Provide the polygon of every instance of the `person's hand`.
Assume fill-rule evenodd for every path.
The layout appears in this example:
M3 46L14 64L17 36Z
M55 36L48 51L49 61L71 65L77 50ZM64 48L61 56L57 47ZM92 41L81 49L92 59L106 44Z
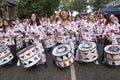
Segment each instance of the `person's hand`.
M30 34L30 35L34 37L35 37L39 36L33 32Z
M110 38L111 39L107 39L112 43L114 41Z
M70 35L71 34L73 34L75 33L71 30L69 30Z

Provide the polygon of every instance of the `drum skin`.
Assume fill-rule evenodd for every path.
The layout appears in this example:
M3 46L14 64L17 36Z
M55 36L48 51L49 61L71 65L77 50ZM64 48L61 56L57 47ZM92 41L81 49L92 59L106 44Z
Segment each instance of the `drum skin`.
M95 61L98 57L96 46L97 45L93 42L85 42L80 44L79 43L78 50L79 55L78 53L79 59L80 61L85 62L91 62ZM90 44L90 45L89 46L89 44Z
M59 67L64 67L62 68L70 66L74 61L74 57L71 52L71 46L67 44L63 44L61 45L60 45L54 48L52 52L53 56L55 60L56 65Z
M18 56L22 63L24 67L24 68L28 68L34 65L40 61L41 59L41 57L38 53L36 49L35 45L32 45L30 46L26 48L25 48L17 53Z
M0 65L3 65L11 61L14 57L10 50L7 46L1 46L0 49Z
M115 66L120 65L120 45L109 45L104 48L105 54L105 59L107 64ZM116 51L113 51L109 49L112 48L113 46L113 50L115 50L114 47L118 48L118 51L116 48Z

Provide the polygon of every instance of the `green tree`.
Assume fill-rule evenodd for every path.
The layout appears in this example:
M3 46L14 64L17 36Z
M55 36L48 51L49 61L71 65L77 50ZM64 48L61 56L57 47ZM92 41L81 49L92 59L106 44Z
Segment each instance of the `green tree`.
M87 3L87 0L61 0L61 5L63 5L63 8L66 8L70 10L82 11L86 10L86 6L89 4L90 5L95 9L93 10L97 10L101 8L105 7L105 5L111 1L114 1L112 0L89 0L89 3Z
M64 8L71 10L82 11L85 9L86 9L86 0L61 0L61 5L63 5L63 9Z
M21 16L22 15L26 15L30 16L32 12L34 12L38 14L40 16L48 16L48 17L53 14L56 9L58 8L60 1L61 0L23 0L19 3L18 7L19 15Z
M86 9L86 0L75 0L70 4L70 8L71 10L82 11Z
M94 0L90 2L91 4L94 8L94 10L99 10L101 8L105 7L107 3L108 4L110 1L114 1L112 0Z

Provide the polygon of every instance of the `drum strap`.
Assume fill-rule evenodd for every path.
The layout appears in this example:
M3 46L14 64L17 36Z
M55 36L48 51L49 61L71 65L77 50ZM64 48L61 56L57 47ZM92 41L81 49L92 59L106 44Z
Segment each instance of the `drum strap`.
M61 24L60 23L61 27L62 27L69 32L70 30L65 27ZM72 35L69 36L72 37ZM74 33L74 35L75 35L75 34Z
M68 31L70 31L68 29L61 24L60 23L61 27L62 27Z

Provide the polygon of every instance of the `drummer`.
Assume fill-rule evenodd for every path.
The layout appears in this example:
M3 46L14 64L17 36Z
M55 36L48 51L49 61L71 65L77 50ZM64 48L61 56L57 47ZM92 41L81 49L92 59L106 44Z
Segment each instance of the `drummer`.
M2 42L3 45L7 45L10 49L11 52L14 56L14 58L12 62L15 63L17 62L16 49L15 42L15 38L16 36L15 31L12 25L11 24L10 20L7 18L3 20L3 25L4 27L3 32L4 38Z
M46 64L46 58L44 49L42 44L43 34L41 30L40 22L37 14L36 13L32 13L31 18L31 22L29 27L26 32L27 32L27 38L30 42L31 40L33 44L36 44L36 47L38 51L42 58L42 62L41 60L38 64Z
M107 16L107 21L105 26L104 37L105 35L104 47L111 44L118 44L116 39L115 36L117 34L119 34L120 36L120 28L119 30L120 24L116 23L115 20L115 16L112 14ZM104 61L104 59L102 59L103 63ZM104 58L104 54L103 57Z
M43 23L42 22L41 28L44 33L44 38L50 35L54 35L55 28L56 24L55 21L55 17L54 16L50 16L49 20L46 24L46 25Z
M96 42L97 41L96 38L96 34L95 36L96 32L96 27L97 27L95 22L94 21L94 12L90 12L88 15L86 22L85 20L84 22L80 28L80 31L82 36L82 40L86 42ZM98 61L95 61L95 64L99 64Z
M21 19L17 18L15 20L14 30L17 32L15 33L20 32L24 32L22 31L26 32L25 31L20 25L20 20Z
M120 34L120 28L119 30L120 24L116 23L115 20L115 16L113 15L109 15L106 23L105 32L104 30L104 35L106 39L104 43L105 46L111 44L117 44L117 42L115 38L116 33L117 34Z
M42 18L41 21L41 28L43 32L47 35L47 29L49 25L48 26L48 22L47 18Z
M46 34L50 34L54 35L55 27L56 25L55 20L55 16L53 15L54 16L50 16L48 25L47 28L48 26L47 30L48 28L47 32L49 33Z
M26 31L28 26L29 26L29 18L25 15L22 16L22 22L18 25L22 27L21 28L25 29L23 30Z
M97 24L98 25L97 29L97 33L102 35L104 31L105 27L106 19L105 19L103 14L100 14L100 19L98 19Z
M68 20L69 16L69 11L65 9L66 10L62 10L59 15L60 15L61 19L62 19L60 23L58 23L56 27L55 38L56 41L61 44L65 44L66 43L71 45L72 49L72 53L74 56L75 52L74 54L75 44L75 40L76 40L74 35L76 32L78 28L77 27L75 24L76 23L72 23Z
M95 36L96 28L96 23L94 21L94 13L92 12L91 11L88 15L87 21L84 21L84 22L80 28L81 28L81 32L83 40L85 41L89 41L96 42L96 34Z
M21 25L20 20L18 17L15 19L15 24L14 28L16 35L17 36L15 40L16 46L17 48L17 42L19 42L19 40L17 38L20 36L24 36L22 37L21 38L21 39L24 43L25 33L25 28ZM26 46L22 45L24 46L19 49L15 48L18 50L16 51L19 51L25 47Z

